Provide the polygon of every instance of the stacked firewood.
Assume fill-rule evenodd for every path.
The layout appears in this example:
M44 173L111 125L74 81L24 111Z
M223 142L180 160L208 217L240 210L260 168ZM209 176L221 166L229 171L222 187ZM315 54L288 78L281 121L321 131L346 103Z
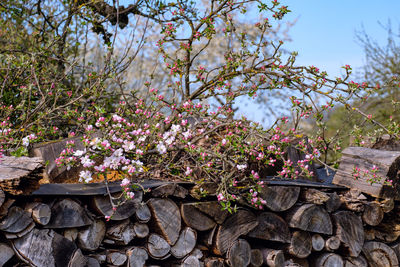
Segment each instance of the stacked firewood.
M136 192L134 199L126 201L114 211L108 195L74 196L44 196L36 195L17 197L0 191L0 266L36 266L40 267L65 266L234 266L397 266L400 247L396 242L400 234L399 207L395 206L393 200L378 200L355 190L349 190L333 186L293 186L288 180L287 185L267 185L262 194L267 203L265 210L256 210L245 204L232 214L223 210L213 196L198 201L198 186L184 184L166 183L155 188L149 193ZM119 193L113 193L111 197L118 201ZM104 217L112 214L108 222Z

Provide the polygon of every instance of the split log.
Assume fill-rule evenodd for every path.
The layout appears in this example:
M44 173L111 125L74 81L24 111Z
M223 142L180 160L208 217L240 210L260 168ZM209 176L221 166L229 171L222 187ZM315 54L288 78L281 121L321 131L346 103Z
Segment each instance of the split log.
M222 224L229 214L228 210L223 210L221 204L216 201L208 201L204 202L197 202L195 206L198 209L202 212L207 215L211 218L218 224Z
M152 196L158 198L165 198L171 196L180 198L184 198L187 196L188 192L188 190L179 185L175 183L171 183L163 185L162 185L152 190Z
M329 237L326 241L325 244L324 244L327 251L334 251L338 249L339 249L340 245L340 239L336 236L331 236L333 237Z
M284 259L284 254L282 250L275 250L266 248L261 250L263 257L264 264L265 264L271 267L280 267L284 265L285 257Z
M258 224L248 235L249 237L256 238L264 240L272 241L276 241L286 243L290 243L290 234L288 226L286 222L279 216L274 213L270 212L261 212L257 217Z
M378 225L383 220L384 214L383 210L382 209L379 204L374 202L371 202L364 205L364 211L362 215L362 218L365 223L369 225L374 226Z
M364 228L364 240L367 241L371 241L375 239L375 231L372 227L372 229L368 229Z
M251 248L249 244L246 240L242 239L237 239L228 250L227 255L227 259L229 266L234 267L240 267L247 266L250 264L251 258Z
M392 248L396 255L399 260L400 260L400 242L397 242L389 246Z
M356 199L349 198L345 196L340 196L340 200L342 204L343 208L354 212L363 212L364 210L364 205L360 200Z
M189 227L185 227L181 232L178 239L175 244L175 245L171 247L171 253L174 257L179 259L184 257L188 255L193 250L196 245L197 237L197 235L195 231Z
M136 222L134 225L134 232L137 238L143 238L147 237L150 231L148 225L146 224Z
M335 213L334 212L333 216L336 227L336 235L345 246L348 247L350 256L357 257L361 251L362 247L364 243L364 231L362 221L360 217L349 211L339 211Z
M336 192L329 194L329 199L325 202L325 206L326 210L330 213L336 211L342 204L340 198L337 194Z
M21 237L25 235L31 231L35 226L35 224L36 223L32 222L26 228L20 232L16 233L9 233L5 232L4 234L7 239L13 239Z
M79 232L77 228L71 228L64 230L63 235L65 238L73 242L75 242L75 240L76 240L78 236L78 232Z
M101 267L100 263L99 262L96 258L91 257L87 257L87 265L84 267Z
M44 168L42 159L38 157L23 157L3 156L0 162L0 189L11 194L16 195L25 194L29 194L39 188L39 180L43 178L43 172Z
M147 243L147 250L150 256L155 259L162 259L169 255L170 250L171 248L168 242L161 236L153 233L149 235Z
M205 267L224 267L224 259L220 258L217 258L214 257L210 258L206 258L204 261Z
M100 215L104 217L107 216L112 216L110 220L115 220L117 221L126 219L130 217L135 213L137 208L139 204L142 200L143 194L141 191L135 191L135 198L130 200L125 199L124 195L119 193L115 193L111 195L114 199L114 203L124 203L119 205L118 206L115 211L110 203L110 199L108 195L104 196L94 196L92 200L92 205L94 210Z
M345 267L368 267L368 263L366 259L362 256L360 255L357 257L347 257L345 261Z
M5 195L4 191L0 188L0 208L2 206L5 200Z
M396 241L400 236L400 222L397 214L387 214L382 222L377 226L370 230L373 230L375 239L386 243L390 243Z
M249 267L257 267L262 266L264 261L263 259L263 255L261 250L259 249L253 249L251 250L250 263Z
M57 202L51 207L51 211L52 217L51 215L50 222L44 227L53 229L58 228L72 228L85 226L89 225L93 223L92 219L89 217L88 213L80 204L73 200L68 198Z
M11 207L7 215L2 221L0 224L0 230L1 230L7 233L15 234L21 232L30 226L33 222L32 218L31 218L29 213L25 211L21 208L16 206L12 207Z
M147 223L151 218L151 212L147 205L145 203L141 202L137 207L137 208L135 212L135 216L138 221L142 223Z
M265 186L260 193L260 197L264 199L266 202L265 206L269 208L270 210L280 212L278 211L283 211L287 210L293 206L297 202L300 192L300 187L294 186Z
M388 198L390 199L384 199L380 201L379 202L382 209L384 213L387 213L393 210L394 208L394 199L392 198Z
M331 235L332 233L332 224L329 215L325 209L320 206L313 204L306 204L294 207L287 213L286 220L290 227L297 228L306 231Z
M0 266L4 266L4 264L8 262L15 254L12 248L6 244L4 243L0 243Z
M287 267L308 267L310 266L308 260L304 258L305 259L302 259L295 257L289 255L287 260L284 262L284 266Z
M108 228L106 232L106 237L112 240L117 244L122 245L126 245L132 240L133 240L136 235L134 228L134 224L128 219L121 221L116 224L109 227Z
M8 214L9 210L14 203L15 201L15 199L8 198L3 204L4 205L0 206L0 219L4 217Z
M328 194L319 190L312 188L304 188L301 190L300 199L301 201L314 204L321 205L327 202L329 199L330 198Z
M366 242L363 247L362 250L367 260L370 267L398 267L399 263L396 255L394 251L387 245L383 243L370 241L371 242Z
M320 267L344 267L344 262L341 256L337 254L331 253L326 253L322 254L315 259L315 266Z
M174 245L178 238L181 228L181 215L178 207L172 200L168 199L152 198L147 203L151 211L152 215L152 219L157 231L161 234L167 241L169 245Z
M312 244L312 249L315 251L321 251L325 246L325 241L323 237L321 235L317 234L313 234L311 238Z
M400 152L396 151L385 151L361 147L348 147L342 151L342 158L339 168L334 177L332 183L345 186L351 188L356 188L363 192L371 196L385 198L398 197L398 192L397 191L398 185L397 173L400 168ZM369 181L372 177L371 171L374 165L378 167L378 169L375 174L379 179L371 185ZM361 171L361 172L357 180L352 176L354 172L354 167L358 167ZM393 181L393 187L384 184L388 179ZM362 173L367 170L371 172L366 175Z
M304 231L295 231L292 236L290 245L288 248L288 252L292 255L298 258L307 258L311 253L312 248L312 244L311 237L309 233Z
M146 250L142 248L138 247L134 247L127 250L126 254L128 257L128 267L141 267L145 266L146 261L148 258L148 254Z
M29 212L34 221L38 224L42 225L46 225L49 223L51 216L51 210L49 206L43 203L35 202L34 203L30 203L25 206L25 210Z
M203 235L202 235L200 239L201 243L208 247L212 247L213 243L213 240L215 235L217 231L217 226L218 228L217 224L213 229L207 232Z
M48 229L41 230L33 229L30 233L18 239L13 240L13 247L18 256L32 266L43 267L68 266L69 263L76 249L76 245L72 242L66 239L52 230Z
M77 249L73 254L69 263L68 262L68 267L78 267L87 266L88 259L83 255L80 249Z
M217 224L212 219L203 213L198 209L196 207L196 203L185 203L181 205L181 213L183 220L184 221L186 225L199 231L206 231L211 229Z
M106 230L106 227L104 222L100 220L95 220L93 224L79 231L77 241L78 246L83 250L92 251L96 250L100 245L104 238Z
M222 225L219 226L216 235L215 240L214 253L218 255L223 255L233 243L233 242L239 238L239 236L244 235L248 233L258 225L257 219L253 213L247 210L239 209L238 211L227 218Z
M202 264L197 257L189 255L180 262L176 264L172 264L171 267L199 267L203 266Z
M121 252L117 250L108 250L106 254L106 262L114 266L121 266L126 262L128 258L126 254Z

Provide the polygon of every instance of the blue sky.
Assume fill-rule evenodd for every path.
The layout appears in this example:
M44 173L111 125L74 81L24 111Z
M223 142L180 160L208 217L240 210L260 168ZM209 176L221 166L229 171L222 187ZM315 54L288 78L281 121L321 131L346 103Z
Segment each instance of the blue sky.
M363 65L364 55L362 47L357 43L355 35L356 31L360 31L364 27L369 36L376 40L381 44L386 44L387 32L380 26L378 22L386 25L390 18L394 31L397 31L400 24L400 0L319 0L280 0L281 4L288 5L291 12L285 18L290 21L298 19L296 24L292 27L289 33L293 41L285 44L287 49L299 51L298 62L299 65L313 65L317 66L322 70L326 70L328 73L336 76L340 74L340 67L346 64L351 65L354 69Z

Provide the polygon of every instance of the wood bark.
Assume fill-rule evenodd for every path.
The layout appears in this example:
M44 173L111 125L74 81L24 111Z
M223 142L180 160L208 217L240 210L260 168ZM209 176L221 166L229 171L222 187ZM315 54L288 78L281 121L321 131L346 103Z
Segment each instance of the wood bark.
M370 241L371 242L366 242L363 247L362 250L367 260L370 267L381 267L385 266L390 267L398 267L399 263L396 255L394 251L387 245L383 243Z
M280 267L284 265L285 257L284 259L284 254L282 250L277 250L265 248L261 250L263 257L264 264L265 264L271 267Z
M298 258L306 258L311 254L312 246L312 242L311 237L309 233L304 231L295 231L292 236L291 241L291 242L288 248L288 252L292 255Z
M19 257L33 266L42 267L68 266L69 263L76 249L76 245L50 229L39 230L34 228L30 233L20 238L13 240L13 247Z
M398 198L397 185L399 182L397 176L397 172L400 168L400 152L396 151L385 151L361 147L348 147L342 151L342 158L339 168L334 177L332 183L345 186L351 188L356 188L363 192L375 197L389 198L394 197ZM368 179L373 178L371 173L364 175L363 171L370 171L375 166L379 167L375 174L377 177L381 177L372 186ZM361 172L357 180L352 175L354 172L354 167L358 167L361 171ZM393 180L394 187L383 185L387 179Z
M327 202L330 198L328 194L319 190L312 188L305 188L301 190L300 199L301 200L304 202L320 205L321 205Z
M128 257L128 267L141 267L145 266L145 264L148 258L148 254L146 250L142 248L138 247L134 247L127 250L126 254Z
M360 217L349 211L339 211L333 214L334 222L336 226L336 235L345 246L348 247L350 256L357 257L361 251L364 243L364 231L362 221Z
M51 211L50 207L47 204L36 202L32 203L28 203L25 207L25 210L29 212L34 221L38 224L42 225L46 225L49 223L51 216Z
M16 195L25 194L29 194L39 188L39 180L43 178L43 174L44 168L42 159L38 157L23 157L3 156L0 162L0 189L11 194Z
M110 199L108 195L104 196L94 196L92 200L92 205L94 209L97 213L103 217L108 216L112 216L111 219L116 221L120 220L124 220L130 217L135 214L137 207L141 204L138 204L142 201L143 193L140 191L135 191L135 198L133 199L126 200L124 196L119 193L115 193L111 195L114 199L115 197L114 203L124 203L118 206L114 212L113 207L111 204Z
M152 219L155 226L160 234L162 234L165 239L170 245L174 245L178 238L181 228L181 215L178 207L172 200L168 199L152 198L147 203L151 211L152 215Z
M31 218L29 213L25 211L21 208L16 206L10 208L8 213L6 217L1 221L0 226L0 230L1 230L7 233L14 234L21 232L30 226L33 222L32 218Z
M269 208L270 210L279 212L280 211L284 211L289 209L295 204L298 199L300 192L300 187L286 186L266 186L261 190L260 195L266 202L265 206Z
M364 211L362 215L362 218L365 223L369 225L374 226L378 225L383 220L384 214L384 213L381 207L378 203L372 202L371 202L364 205Z
M183 220L184 221L186 225L199 231L206 231L211 229L216 225L215 221L203 213L198 209L196 207L196 203L185 203L181 205L181 213Z
M311 238L312 244L312 249L315 251L321 251L325 246L325 241L323 237L321 235L317 234L313 234Z
M174 257L179 259L184 257L191 253L194 248L195 248L197 239L197 234L194 230L189 227L185 227L181 232L177 241L174 246L171 247L171 253Z
M77 241L78 246L83 250L92 251L96 250L100 245L104 238L106 230L106 227L104 222L100 220L95 220L93 224L79 231Z
M246 240L242 239L237 239L228 250L227 255L227 260L229 264L229 266L234 267L240 267L247 266L250 264L251 258L251 248L249 244Z
M331 235L332 233L332 224L329 215L325 209L319 206L312 204L305 204L300 206L296 206L290 210L287 214L286 219L290 227L296 228L307 231Z
M89 216L87 210L82 207L79 203L71 199L67 198L55 203L51 208L51 213L52 215L49 222L45 227L48 228L72 228L85 226L89 225L93 223L92 219Z
M162 185L152 190L152 196L156 198L163 198L171 196L181 198L185 198L188 194L188 190L179 185L175 183L170 183L168 184Z
M344 262L341 256L337 254L331 253L324 253L316 258L315 262L315 266L322 267L342 267L344 266Z
M257 217L258 224L253 230L249 232L248 236L254 238L285 243L290 243L290 232L287 223L279 216L274 213L270 212L261 212Z
M247 210L241 209L227 218L222 225L219 226L216 234L215 241L214 252L218 255L223 255L229 248L241 235L245 235L253 229L258 225L257 219L253 213Z
M2 266L10 260L15 254L12 248L8 245L4 243L0 243L0 266Z
M169 253L171 248L168 242L161 236L153 233L149 235L147 243L147 250L150 256L155 259L161 259L165 257L170 254Z

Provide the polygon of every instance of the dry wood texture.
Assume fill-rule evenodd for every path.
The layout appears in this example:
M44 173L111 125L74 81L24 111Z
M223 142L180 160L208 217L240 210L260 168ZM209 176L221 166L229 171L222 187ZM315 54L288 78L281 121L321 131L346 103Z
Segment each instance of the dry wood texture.
M362 222L360 217L351 212L347 211L340 211L333 214L334 221L336 226L336 233L337 237L342 241L349 250L350 256L357 257L361 251L362 247L364 243L364 234Z
M369 264L369 266L374 267L381 267L385 266L390 267L397 267L399 266L399 262L395 253L389 246L383 243L379 242L366 242L363 247L362 250Z
M275 211L284 211L289 209L295 204L298 199L300 192L300 187L282 186L267 186L262 189L262 192L260 192L260 196L266 201L266 205L270 210Z
M303 230L317 233L328 234L328 235L332 234L332 225L329 214L328 215L327 211L320 206L312 204L305 204L298 206L294 207L287 213L286 219L290 227L297 228Z
M266 240L272 241L276 241L286 243L290 243L290 232L287 223L279 216L271 212L261 212L257 217L258 225L247 235L250 237Z

